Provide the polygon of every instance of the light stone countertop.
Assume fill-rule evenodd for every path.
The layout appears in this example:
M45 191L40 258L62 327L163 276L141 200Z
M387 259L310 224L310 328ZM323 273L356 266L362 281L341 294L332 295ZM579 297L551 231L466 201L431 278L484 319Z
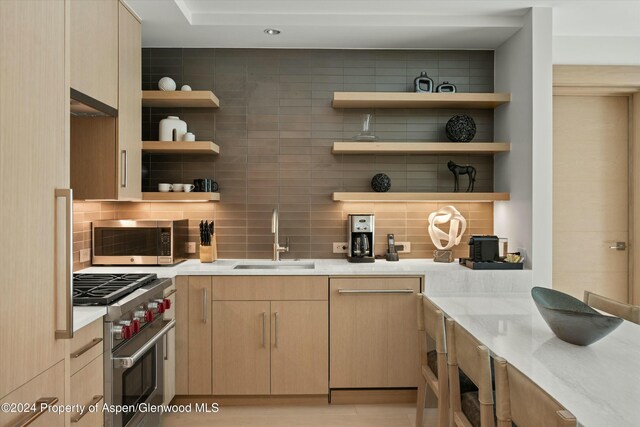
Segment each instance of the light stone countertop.
M576 416L579 425L590 427L614 426L619 427L640 427L640 411L637 406L640 401L640 326L626 321L608 336L588 347L576 346L559 340L548 327L539 313L529 293L513 294L490 293L473 293L429 297L447 316L452 318L489 348L491 352L504 358L539 385Z
M425 287L427 295L446 295L451 293L484 292L526 292L532 287L531 270L502 271L498 270L488 271L473 271L456 263L437 263L427 259L409 259L392 262L377 260L373 263L350 263L345 259L318 259L294 261L286 260L280 261L280 264L314 263L315 269L233 269L240 264L259 264L272 265L278 263L267 260L238 260L222 259L212 263L202 263L198 260L189 260L174 266L94 266L79 271L76 273L155 273L161 278L174 278L180 275L201 275L236 276L303 275L341 276L350 275L405 275L425 277ZM105 307L74 307L74 332L106 314Z

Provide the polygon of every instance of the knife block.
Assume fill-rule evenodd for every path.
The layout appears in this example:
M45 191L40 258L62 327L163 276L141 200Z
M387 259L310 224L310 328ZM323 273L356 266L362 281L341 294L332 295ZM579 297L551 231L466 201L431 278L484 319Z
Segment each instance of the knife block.
M210 263L214 261L213 254L213 246L206 246L200 245L200 250L199 254L201 263Z

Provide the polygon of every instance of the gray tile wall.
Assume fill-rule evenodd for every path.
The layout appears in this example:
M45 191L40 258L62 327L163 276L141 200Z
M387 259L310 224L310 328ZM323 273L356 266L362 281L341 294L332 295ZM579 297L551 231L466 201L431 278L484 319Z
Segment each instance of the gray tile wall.
M348 140L359 131L362 113L374 112L374 134L387 141L446 141L444 125L453 114L465 112L474 116L478 130L475 141L493 141L493 112L489 110L423 110L378 109L374 110L332 109L331 103L333 91L413 91L413 79L424 70L438 84L446 80L455 84L460 92L493 92L493 51L375 51L307 50L197 49L143 49L143 89L156 89L157 81L164 76L171 76L179 85L188 84L195 90L211 89L221 100L221 109L143 109L143 140L158 140L158 121L170 114L181 116L198 140L213 140L222 148L219 156L187 155L144 155L143 189L153 191L159 182L189 182L196 178L212 177L220 184L222 201L212 208L217 222L221 257L266 258L270 256L270 211L278 205L281 213L281 236L291 236L293 257L331 257L331 242L344 240L344 219L349 206L330 201L332 191L368 191L372 175L379 172L387 173L392 179L392 191L452 191L453 177L445 166L448 160L475 165L478 171L476 191L493 191L493 156L417 156L331 155L331 144L337 140ZM392 222L400 238L411 239L405 215L417 209L399 204L396 210L404 213L404 223ZM483 230L492 225L487 223L487 205L468 204L481 213ZM418 244L429 250L431 243L421 233ZM375 211L376 207L372 205L358 207ZM424 218L433 206L426 204ZM388 206L379 208L389 217Z

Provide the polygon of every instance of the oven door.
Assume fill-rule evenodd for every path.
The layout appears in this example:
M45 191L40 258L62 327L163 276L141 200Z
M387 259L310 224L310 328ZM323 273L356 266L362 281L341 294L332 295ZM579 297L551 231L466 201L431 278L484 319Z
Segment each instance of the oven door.
M160 426L160 413L147 410L141 412L138 408L141 404L150 405L161 405L163 401L164 375L164 337L175 325L175 320L165 321L160 317L147 326L133 338L115 350L112 357L112 371L111 405L123 405L128 410L120 413L110 413L105 417L107 426L119 427L130 426Z

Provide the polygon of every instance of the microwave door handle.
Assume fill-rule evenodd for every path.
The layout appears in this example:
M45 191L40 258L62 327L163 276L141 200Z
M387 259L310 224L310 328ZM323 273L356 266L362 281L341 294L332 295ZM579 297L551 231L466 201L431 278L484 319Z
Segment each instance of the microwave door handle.
M154 337L144 344L141 348L134 352L131 356L125 357L118 357L112 358L114 368L129 368L133 366L137 361L141 359L144 354L168 333L171 329L175 327L176 323L175 319L168 322Z

